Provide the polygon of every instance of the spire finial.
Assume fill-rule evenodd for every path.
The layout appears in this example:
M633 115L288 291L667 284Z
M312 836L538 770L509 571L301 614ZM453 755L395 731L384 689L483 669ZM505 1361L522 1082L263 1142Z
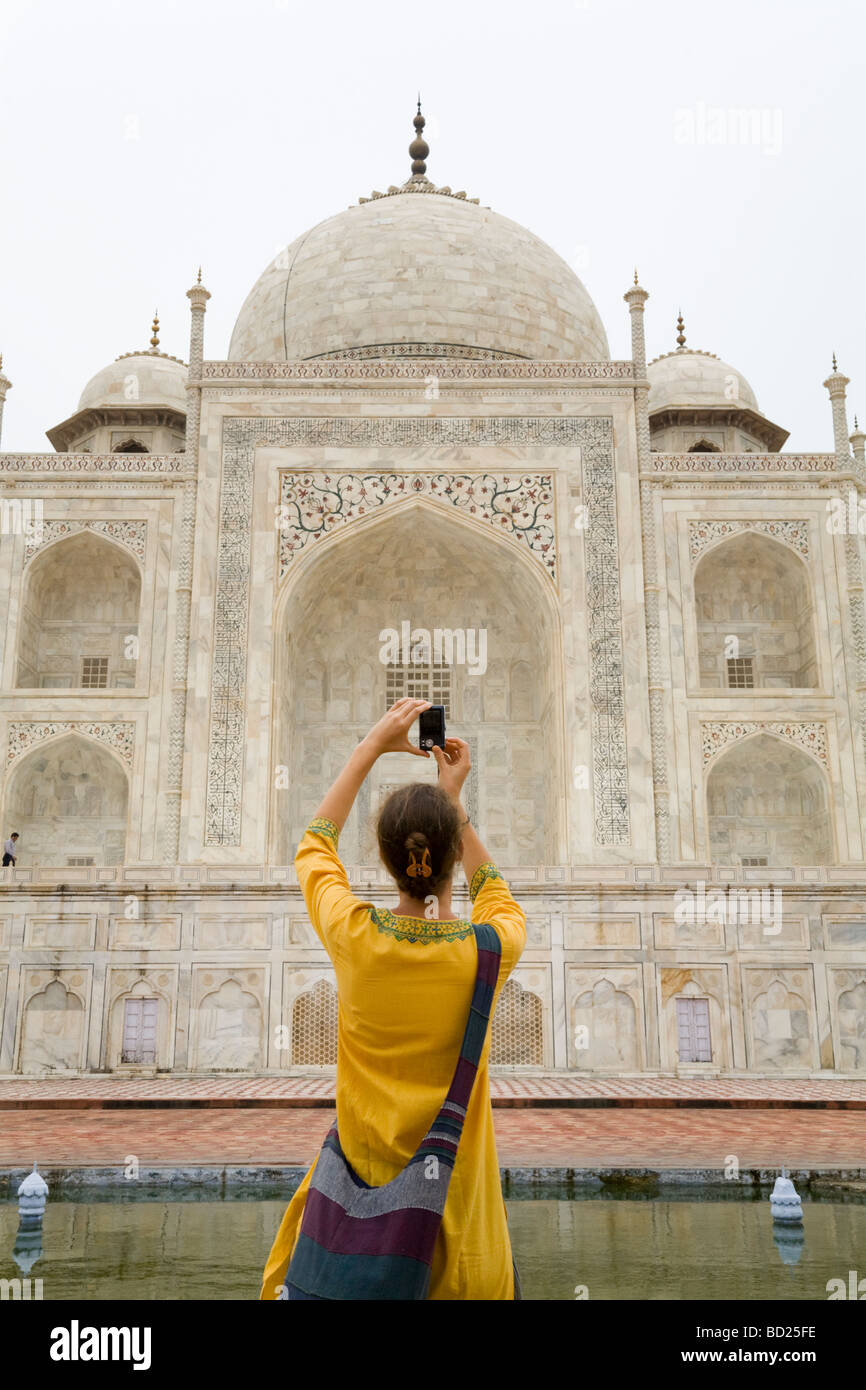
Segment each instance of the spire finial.
M426 122L424 117L421 113L421 101L419 92L417 112L413 120L416 135L409 147L409 152L412 159L412 175L417 178L422 178L426 173L426 159L429 154L429 146L423 138L423 132Z
M197 276L197 284L201 285L201 281L202 271L201 266L199 266Z
M634 272L634 283L636 287L639 283L638 278L638 272L636 266Z
M157 351L159 344L159 327L158 310L155 310L152 326L152 336L150 341L152 350Z
M835 352L832 355L832 363L833 371L835 372L838 370L837 365L837 360Z
M681 309L678 313L677 327L678 331L677 340L678 349L684 348L686 341L684 330L684 324Z
M859 427L857 413L854 416L854 427L855 431L859 431ZM2 365L2 356L0 356L0 365Z

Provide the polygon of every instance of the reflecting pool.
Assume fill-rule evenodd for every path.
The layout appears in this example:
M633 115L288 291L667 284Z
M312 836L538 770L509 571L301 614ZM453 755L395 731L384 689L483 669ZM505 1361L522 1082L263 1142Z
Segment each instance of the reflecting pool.
M663 1300L826 1299L828 1279L848 1279L851 1269L866 1277L866 1199L853 1196L803 1197L804 1224L796 1229L773 1226L767 1192L752 1195L715 1189L662 1190L653 1194L546 1188L513 1192L506 1198L510 1229L526 1300ZM291 1191L234 1190L222 1196L129 1187L50 1198L41 1233L18 1234L18 1212L14 1197L0 1205L0 1280L42 1279L42 1299L203 1300L256 1299L266 1257Z

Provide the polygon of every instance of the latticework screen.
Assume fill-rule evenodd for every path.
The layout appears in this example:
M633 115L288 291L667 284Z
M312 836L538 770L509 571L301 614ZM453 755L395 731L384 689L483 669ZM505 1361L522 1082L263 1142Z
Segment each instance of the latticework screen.
M320 980L310 989L296 998L293 1005L291 1037L292 1049L292 1063L296 1065L325 1066L337 1066L338 998L336 988L326 980Z
M497 1003L491 1027L491 1048L490 1059L492 1065L542 1066L544 1062L543 1019L543 1007L541 999L537 995L525 990L514 980L509 980L504 988Z

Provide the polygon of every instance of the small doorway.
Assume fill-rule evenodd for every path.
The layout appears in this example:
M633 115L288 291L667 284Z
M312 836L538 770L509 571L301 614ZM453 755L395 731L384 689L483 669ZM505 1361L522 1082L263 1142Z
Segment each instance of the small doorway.
M156 1045L158 1000L154 998L130 998L125 1001L122 1051L121 1062L153 1066L156 1062Z
M679 1061L683 1063L712 1062L708 999L676 999L678 1046Z

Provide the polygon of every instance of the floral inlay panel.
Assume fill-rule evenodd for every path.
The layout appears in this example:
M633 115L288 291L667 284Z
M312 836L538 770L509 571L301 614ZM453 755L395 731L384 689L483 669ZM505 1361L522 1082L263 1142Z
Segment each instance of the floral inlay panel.
M335 529L394 502L412 497L426 497L446 506L452 506L490 525L528 548L555 582L556 578L556 541L554 528L553 481L549 474L522 475L518 474L320 473L285 473L281 475L280 551L279 574L282 580L292 562L310 540L318 540Z
M725 537L747 530L764 534L787 544L797 551L803 558L808 559L810 551L809 544L808 524L805 519L783 520L693 520L689 521L689 550L691 559L694 564L706 549Z
M813 721L801 722L783 721L714 721L701 724L703 762L705 766L719 753L732 744L753 734L763 732L774 735L791 743L814 756L829 772L829 760L826 724Z
M50 520L43 522L40 539L28 539L25 545L25 564L45 545L87 529L104 535L124 545L144 564L147 536L147 522L142 520L88 520L84 521L62 520Z
M41 742L57 735L71 732L80 734L105 744L114 750L128 766L132 767L135 737L135 726L133 722L56 721L34 722L16 721L9 724L6 763L7 767L17 758Z

